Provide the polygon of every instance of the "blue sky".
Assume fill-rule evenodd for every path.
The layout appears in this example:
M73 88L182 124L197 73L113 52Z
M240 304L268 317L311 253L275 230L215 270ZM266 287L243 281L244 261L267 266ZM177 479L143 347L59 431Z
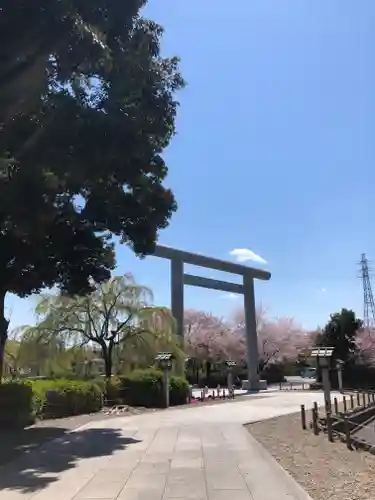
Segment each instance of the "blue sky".
M177 121L177 134L165 155L170 171L168 182L175 192L179 205L168 229L160 234L160 243L231 260L230 250L247 248L264 258L272 275L271 282L257 283L256 296L273 316L293 316L308 329L323 324L331 313L343 307L353 308L362 316L362 294L356 263L363 251L375 260L374 212L372 201L375 190L374 142L375 108L374 45L372 33L375 17L375 3L371 0L356 2L349 0L239 0L233 3L226 0L150 0L145 14L165 26L163 49L165 55L181 56L181 70L189 85L179 96L181 104ZM121 246L118 250L118 273L131 271L138 282L153 287L156 303L169 305L169 264L154 257L141 261ZM186 288L186 307L207 310L219 315L227 315L242 303L219 292ZM7 304L12 326L31 322L34 299L22 300L10 297ZM231 276L207 270L196 270L199 274L227 279Z

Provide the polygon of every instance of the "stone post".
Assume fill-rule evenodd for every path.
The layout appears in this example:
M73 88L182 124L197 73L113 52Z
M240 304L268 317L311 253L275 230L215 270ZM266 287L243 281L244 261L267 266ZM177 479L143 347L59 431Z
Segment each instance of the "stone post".
M183 261L178 258L171 258L171 306L172 314L175 319L177 324L177 328L176 332L179 337L183 339L184 333L184 292L183 269Z
M248 389L254 391L259 390L259 384L258 365L259 361L256 317L255 296L254 291L254 281L252 277L245 274L243 278L244 294L244 307L246 331L247 355L248 383Z
M331 392L330 394L331 388L330 384L329 371L329 367L327 366L323 366L321 367L322 375L322 379L324 394L325 406L326 412L331 413L332 410L331 405Z

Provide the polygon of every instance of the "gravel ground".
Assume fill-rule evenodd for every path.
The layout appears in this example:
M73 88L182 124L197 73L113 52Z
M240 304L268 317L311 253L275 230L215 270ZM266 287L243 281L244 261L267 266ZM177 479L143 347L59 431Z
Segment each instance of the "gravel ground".
M362 451L349 451L344 444L338 441L334 443L329 443L326 435L322 434L315 436L311 430L303 431L301 427L300 413L287 415L248 425L247 429L295 479L310 495L313 500L373 500L375 496L375 456ZM310 416L306 420L310 422Z

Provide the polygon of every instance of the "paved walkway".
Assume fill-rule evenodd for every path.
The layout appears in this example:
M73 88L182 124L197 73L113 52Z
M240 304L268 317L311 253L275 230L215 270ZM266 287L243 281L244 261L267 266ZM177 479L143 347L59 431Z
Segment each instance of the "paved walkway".
M250 396L244 401L211 406L182 409L172 409L167 411L121 418L88 424L32 452L0 470L0 500L168 500L306 500L310 498L247 432L241 424L297 411L302 403L310 407L314 401L323 402L322 394L300 393L279 393L275 392L260 396Z

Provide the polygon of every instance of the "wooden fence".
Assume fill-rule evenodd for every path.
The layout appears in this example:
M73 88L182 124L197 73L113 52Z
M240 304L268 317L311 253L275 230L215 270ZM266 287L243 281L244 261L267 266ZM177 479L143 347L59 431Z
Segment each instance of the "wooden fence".
M348 449L359 448L375 453L375 392L353 392L349 394L344 394L341 402L336 398L333 399L331 408L319 407L315 401L311 410L306 410L305 406L301 404L301 425L304 430L310 429L317 435L322 432L326 434L329 441L333 442L337 439L346 443Z

